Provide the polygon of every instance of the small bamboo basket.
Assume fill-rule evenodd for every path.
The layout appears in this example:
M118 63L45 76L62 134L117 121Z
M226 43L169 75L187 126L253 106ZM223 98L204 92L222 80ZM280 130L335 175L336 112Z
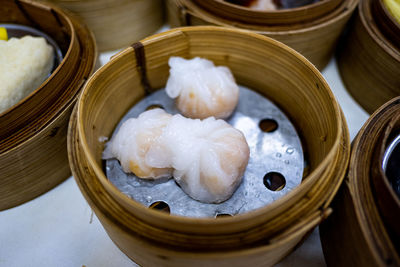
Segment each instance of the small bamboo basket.
M400 119L400 96L381 106L369 119L364 125L353 142L348 174L337 196L333 202L334 213L320 226L320 233L324 253L328 266L400 266L399 226L400 218L400 209L399 200L390 186L382 170L382 161L384 152L393 133L398 134Z
M390 18L385 11L381 0L377 1L367 0L361 0L357 15L346 36L338 52L338 65L341 76L347 89L354 98L368 113L372 113L379 107L396 96L400 95L400 26Z
M298 53L275 40L246 31L209 26L174 29L145 39L115 56L89 79L71 117L68 139L69 157L73 174L83 194L98 217L111 238L124 253L141 266L241 266L250 264L256 266L273 265L293 250L302 239L331 212L329 205L344 176L349 156L349 140L348 129L339 106L323 77L314 66ZM239 84L252 88L278 105L289 117L296 127L308 156L309 168L301 185L282 198L261 209L232 217L196 219L171 215L145 207L122 193L108 180L103 171L101 157L104 145L98 138L110 135L124 114L136 103L145 97L150 88L160 88L165 86L169 73L168 60L170 56L179 56L187 58L198 56L210 59L217 65L224 65L230 68Z
M164 23L163 4L162 0L86 0L82 1L72 0L47 0L71 11L79 16L85 22L95 35L97 44L99 51L105 51L123 48L157 31Z
M72 107L81 88L93 70L97 54L93 37L90 31L79 21L65 13L60 9L52 5L25 0L15 1L8 0L1 3L0 10L0 22L26 25L37 28L51 36L59 44L65 58L46 81L29 95L14 106L0 114L0 210L10 208L30 200L54 187L70 175L67 156L66 143L67 126Z
M172 27L180 26L201 25L214 25L238 28L250 30L270 37L282 42L296 50L306 57L320 70L326 66L334 52L339 37L351 15L358 3L358 0L331 0L319 2L302 7L275 11L256 11L220 0L167 0L167 5L168 21Z

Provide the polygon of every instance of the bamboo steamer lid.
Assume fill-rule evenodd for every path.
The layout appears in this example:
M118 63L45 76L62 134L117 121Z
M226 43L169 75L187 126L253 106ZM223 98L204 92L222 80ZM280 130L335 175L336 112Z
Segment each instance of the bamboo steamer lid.
M394 24L383 15L382 6L376 7L379 1L361 0L356 17L349 30L338 52L338 65L340 74L347 89L353 97L368 113L372 113L379 107L391 99L400 94L400 44L396 42L400 35L400 28ZM389 24L392 34L387 33Z
M123 48L153 33L161 27L164 23L163 4L162 0L86 0L82 1L72 0L48 0L79 15L92 31L95 35L98 48L101 51L113 50Z
M319 70L323 69L329 61L335 49L337 41L352 13L358 4L358 0L328 1L324 1L301 8L297 8L276 12L257 12L235 6L216 0L209 0L204 2L195 0L168 0L167 5L168 21L172 27L180 26L201 25L214 25L246 29L268 36L286 44L299 52L312 62ZM256 23L248 23L236 19L233 17L242 16L243 11L250 17L261 20ZM215 2L219 5L224 5L225 9L215 6ZM220 13L227 9L229 16ZM208 9L204 7L208 5Z
M224 266L241 266L245 264L272 265L286 255L318 224L331 212L329 205L344 176L349 156L349 139L347 127L341 111L326 82L316 68L298 53L284 45L269 38L246 31L209 26L176 29L147 38L116 55L90 78L83 90L70 122L68 144L70 161L73 174L82 192L111 238L123 252L140 265L147 266L161 265L166 266L202 266L209 264ZM188 58L199 56L212 60L218 65L226 65L231 69L238 83L253 89L275 102L291 119L301 137L310 167L301 185L279 200L259 210L232 217L216 219L207 218L197 219L170 215L147 208L124 195L108 181L102 169L101 155L105 145L98 138L110 135L120 119L130 107L145 97L146 89L164 87L170 70L167 63L170 56L180 56Z
M0 210L10 208L30 200L54 187L70 175L66 147L66 136L68 120L80 89L93 70L97 55L93 36L84 24L52 5L36 2L22 1L3 1L0 7L0 23L12 23L26 25L38 28L52 37L60 45L64 58L60 64L43 84L29 95L11 108L0 114L0 181Z
M383 183L383 179L387 180L382 171L382 161L384 149L391 133L398 133L398 126L400 122L400 97L396 97L381 107L368 119L353 142L348 174L333 204L334 213L320 227L321 240L325 258L329 266L400 266L398 237L399 229L399 216L400 207L398 198L393 198L393 189L388 187L384 189L376 181ZM398 221L394 223L388 220L388 212Z

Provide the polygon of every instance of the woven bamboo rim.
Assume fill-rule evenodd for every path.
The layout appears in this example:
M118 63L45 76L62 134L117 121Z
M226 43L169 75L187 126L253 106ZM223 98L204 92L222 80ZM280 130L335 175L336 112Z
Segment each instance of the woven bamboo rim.
M231 20L243 22L247 24L261 24L274 25L299 24L322 17L334 11L344 0L329 0L321 1L304 6L295 8L285 9L270 11L262 11L254 10L227 2L223 0L192 0L198 5L207 10L220 16Z
M33 26L39 21L41 29L59 41L65 52L64 59L60 65L40 88L36 90L15 107L2 114L1 123L8 127L1 127L0 152L0 210L10 208L32 199L54 187L70 175L67 157L66 142L67 125L73 105L82 86L93 70L97 54L93 36L84 24L52 5L22 0L20 1L3 1L1 8L7 11L7 15L0 16L1 20L5 18L12 18L11 22ZM46 18L58 19L63 26L46 20ZM30 108L35 109L35 105L40 106L33 117ZM16 128L17 124L22 126ZM12 127L12 131L7 130Z
M381 149L387 133L391 128L393 118L399 119L400 111L400 97L397 97L379 108L364 125L353 142L348 175L342 187L333 204L334 211L331 217L320 226L321 239L325 257L328 265L345 266L353 265L358 266L400 266L400 258L391 240L388 230L383 221L374 194L373 177L379 173L381 168L377 156L381 156Z
M69 146L69 156L74 176L82 192L114 242L131 258L141 265L161 264L169 266L198 265L216 260L222 264L238 266L246 259L260 264L261 260L273 264L290 252L305 234L329 214L329 204L341 181L347 165L349 150L349 140L347 127L339 107L321 74L306 60L293 50L273 40L250 32L207 26L176 29L147 38L115 56L91 77L85 87L70 123ZM264 208L231 218L213 219L198 219L167 215L161 212L148 209L124 195L108 181L102 170L101 154L104 144L98 141L98 137L110 135L118 121L129 108L145 96L145 79L155 89L165 85L168 75L168 58L173 55L188 57L201 56L211 59L218 65L228 65L239 83L255 89L275 102L291 117L302 137L310 164L310 172L299 187L283 198ZM299 99L304 99L304 105L297 105Z
M215 9L211 12L199 6L192 0L168 0L167 5L168 19L171 26L174 27L179 26L214 25L247 29L270 37L282 42L298 51L313 63L320 70L326 66L330 59L335 49L337 41L348 20L358 4L358 0L350 0L342 1L340 5L333 11L323 16L307 22L283 25L263 24L265 25L245 23L224 18L215 14Z
M380 30L376 23L375 18L372 7L373 0L361 0L357 15L341 47L338 52L338 65L340 74L347 89L354 98L368 113L372 113L379 107L396 96L400 95L400 50L393 45Z
M164 24L163 5L162 0L90 0L79 1L75 0L48 0L79 15L82 19L95 34L97 45L100 51L105 51L123 48L153 33L157 30Z
M207 1L200 4L195 0L170 0L170 6L178 6L179 9L177 18L184 24L196 26L191 22L200 20L204 24L212 24L229 27L235 27L263 32L275 32L299 30L316 26L342 14L344 10L348 8L350 2L340 1L338 6L331 12L325 16L321 16L317 17L313 20L305 21L299 21L292 23L284 23L276 22L277 19L271 18L272 22L260 24L253 23L246 21L233 20L229 17L219 15L220 10L216 11L213 5L206 8L202 7L207 5ZM230 11L234 14L239 11L235 8ZM289 9L289 12L293 12L294 9ZM277 16L280 20L284 18ZM177 16L176 13L171 16Z

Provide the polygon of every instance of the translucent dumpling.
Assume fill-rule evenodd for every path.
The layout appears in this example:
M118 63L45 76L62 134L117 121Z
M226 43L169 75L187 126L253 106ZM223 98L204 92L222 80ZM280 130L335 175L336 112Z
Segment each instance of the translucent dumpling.
M213 116L216 118L225 118L229 117L237 105L239 96L239 89L231 72L227 67L221 66L214 66L212 61L198 57L188 60L178 57L172 57L169 59L170 75L166 87L166 92L169 97L176 98L176 105L180 112L187 117L194 118L198 118L202 119Z
M173 177L185 192L194 199L208 203L217 203L227 200L239 186L249 159L249 148L245 138L242 133L224 121L211 117L203 120L186 118L180 115L171 116L161 109L155 109L142 113L137 119L130 119L123 123L117 133L106 146L103 155L103 159L118 158L125 172L132 172L140 178L150 178Z
M119 160L123 169L127 173L131 172L141 178L155 178L168 177L172 176L172 169L167 167L165 168L157 168L150 165L146 162L146 156L148 151L153 143L161 134L163 129L168 123L171 117L172 116L160 109L153 109L143 113L137 118L133 118L129 119L123 123L115 136L106 144L106 148L103 153L103 159L116 158Z
M222 120L217 120L212 117L202 120L196 119L196 120L185 118L180 115L174 115L169 122L158 139L148 152L147 157L152 166L163 168L170 166L174 169L173 174L175 180L188 195L194 199L208 203L218 203L227 200L234 192L240 184L249 159L249 148L244 136L241 132Z

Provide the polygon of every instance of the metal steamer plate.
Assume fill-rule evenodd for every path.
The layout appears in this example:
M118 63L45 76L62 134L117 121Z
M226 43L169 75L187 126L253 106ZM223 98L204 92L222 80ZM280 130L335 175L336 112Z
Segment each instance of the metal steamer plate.
M234 215L257 209L267 205L285 195L301 183L304 166L304 158L300 139L294 127L281 110L270 101L261 95L244 87L240 87L239 103L235 111L227 121L234 127L243 132L250 148L250 158L241 184L231 198L220 204L205 204L191 198L175 183L174 179L152 180L141 179L132 174L125 174L117 159L106 160L106 174L108 178L119 190L145 206L151 207L166 208L171 214L192 217L213 217ZM129 118L136 117L150 107L161 107L167 112L171 114L179 113L175 106L174 101L166 95L165 90L158 90L135 105L124 117L118 125L114 134L118 131L121 124Z

